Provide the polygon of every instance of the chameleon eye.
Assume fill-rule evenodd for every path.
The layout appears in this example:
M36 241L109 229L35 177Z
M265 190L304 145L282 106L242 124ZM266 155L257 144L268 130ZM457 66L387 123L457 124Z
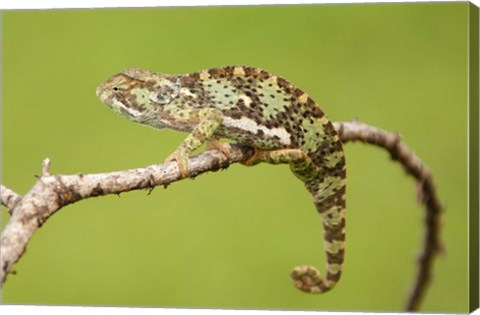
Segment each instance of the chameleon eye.
M117 92L119 90L118 87L114 87L113 90L113 91Z

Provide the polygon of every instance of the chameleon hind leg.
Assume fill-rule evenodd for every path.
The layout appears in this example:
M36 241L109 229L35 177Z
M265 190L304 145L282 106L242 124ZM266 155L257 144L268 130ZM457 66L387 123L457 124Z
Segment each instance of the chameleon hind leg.
M329 175L328 170L320 169L301 149L284 149L282 150L256 150L254 155L248 160L243 163L246 165L253 165L261 162L265 162L273 164L282 164L286 163L290 164L291 169L298 178L303 181L306 187L312 195L315 206L321 217L323 222L324 234L324 248L326 256L326 268L327 270L325 278L314 266L304 265L295 267L291 273L291 277L296 287L302 291L314 293L320 293L328 291L333 288L340 279L343 265L345 248L345 180L340 177Z

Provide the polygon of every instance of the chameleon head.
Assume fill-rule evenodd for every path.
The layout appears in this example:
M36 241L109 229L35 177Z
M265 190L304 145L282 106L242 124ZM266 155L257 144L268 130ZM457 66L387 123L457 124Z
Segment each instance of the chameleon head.
M128 68L110 77L96 89L96 93L100 100L114 111L128 119L133 120L141 120L153 112L161 107L157 105L166 105L179 95L180 83L178 80L172 80L172 76L167 75L137 68Z

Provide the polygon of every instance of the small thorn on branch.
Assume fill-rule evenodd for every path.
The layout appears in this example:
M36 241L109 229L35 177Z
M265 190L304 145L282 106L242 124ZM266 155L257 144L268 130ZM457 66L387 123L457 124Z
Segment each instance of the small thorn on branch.
M50 171L50 160L48 157L44 159L42 163L42 176L49 176L51 175L49 169Z

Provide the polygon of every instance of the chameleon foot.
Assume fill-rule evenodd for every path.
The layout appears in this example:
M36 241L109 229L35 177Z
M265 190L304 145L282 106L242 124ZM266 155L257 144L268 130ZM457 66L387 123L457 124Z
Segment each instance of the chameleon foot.
M187 156L186 158L185 155L175 152L165 159L165 163L176 161L178 165L180 176L182 179L190 176L190 164Z
M322 293L328 291L333 288L335 284L334 282L330 283L323 278L318 270L312 266L304 265L302 266L298 266L293 269L291 273L291 277L293 281L295 286L299 289L305 292L312 293Z
M207 146L207 150L216 149L220 151L228 158L226 159L230 158L231 154L231 145L228 143L222 142L215 138L213 138L209 140Z
M251 157L244 161L241 161L240 163L246 166L252 166L257 164L265 160L265 158L268 154L266 153L270 152L270 151L258 149L254 148L254 153Z

